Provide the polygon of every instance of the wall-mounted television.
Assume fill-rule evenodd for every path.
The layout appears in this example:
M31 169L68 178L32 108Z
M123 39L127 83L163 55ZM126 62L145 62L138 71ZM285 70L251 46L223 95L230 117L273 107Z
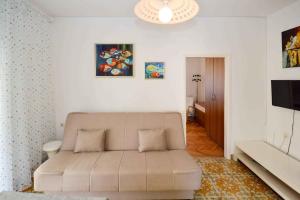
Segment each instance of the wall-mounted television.
M275 106L291 109L296 110L300 110L300 80L271 80L272 94L272 105Z

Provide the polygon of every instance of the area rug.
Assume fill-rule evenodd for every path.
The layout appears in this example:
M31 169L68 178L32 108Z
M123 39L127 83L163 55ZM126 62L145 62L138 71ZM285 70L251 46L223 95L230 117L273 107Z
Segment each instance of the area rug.
M239 162L222 158L211 158L195 157L195 159L202 168L203 172L202 179L202 185L200 189L195 192L194 200L261 200L281 200L281 198L269 187L246 167Z

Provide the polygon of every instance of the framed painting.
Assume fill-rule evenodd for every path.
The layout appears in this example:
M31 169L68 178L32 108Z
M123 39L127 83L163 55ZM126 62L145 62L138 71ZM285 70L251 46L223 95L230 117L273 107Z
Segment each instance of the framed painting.
M283 68L287 68L300 67L300 26L289 30L282 32L282 58Z
M165 71L164 62L145 62L145 79L163 79L165 74Z
M99 77L124 77L133 76L133 44L96 44L96 76Z

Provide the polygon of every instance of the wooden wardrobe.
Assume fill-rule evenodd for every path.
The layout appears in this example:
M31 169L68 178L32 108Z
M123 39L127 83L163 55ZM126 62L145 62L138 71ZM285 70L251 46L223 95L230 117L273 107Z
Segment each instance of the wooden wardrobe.
M224 99L225 69L224 71L225 65L224 58L206 58L205 77L205 118L206 118L205 122L205 126L207 133L213 141L215 141L220 147L224 148Z

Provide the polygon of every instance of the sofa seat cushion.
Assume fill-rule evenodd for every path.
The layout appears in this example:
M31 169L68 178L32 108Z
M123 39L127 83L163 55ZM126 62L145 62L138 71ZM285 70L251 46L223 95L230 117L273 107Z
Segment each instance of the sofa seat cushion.
M100 157L102 153L100 152L89 152L87 153L74 153L71 161L67 166L64 171L63 178L63 191L70 191L85 192L89 192L90 190L90 174L95 165L95 164Z
M153 152L148 152L146 153L147 173L147 191L156 191L173 190L173 182L172 163L170 163L170 158L169 160L167 151L162 152L152 151Z
M119 191L146 191L146 166L145 153L140 153L137 151L124 151L122 160L120 165L119 172Z
M39 167L34 173L34 190L37 191L62 191L62 176L66 167L70 162L72 159L73 152L71 151L61 151L46 161L41 165Z
M189 154L183 150L173 150L169 151L154 151L150 152L126 151L110 151L100 152L74 153L71 151L62 151L55 155L39 167L34 174L34 187L35 191L62 191L91 192L144 191L155 192L159 191L190 190L195 190L200 187L201 177L201 169Z
M200 167L196 163L193 159L186 151L182 150L171 150L173 151L155 152L146 152L147 174L147 191L155 191L178 190L195 190L200 187L201 171Z
M96 161L95 165L91 172L90 191L93 192L100 192L105 191L109 192L114 191L119 191L119 169L120 165L123 155L123 151L106 151L102 153L100 158Z
M173 165L174 185L174 190L198 190L200 187L201 181L202 171L200 167L196 162L186 151L182 150L172 150L174 151L169 151L170 157L172 161Z

